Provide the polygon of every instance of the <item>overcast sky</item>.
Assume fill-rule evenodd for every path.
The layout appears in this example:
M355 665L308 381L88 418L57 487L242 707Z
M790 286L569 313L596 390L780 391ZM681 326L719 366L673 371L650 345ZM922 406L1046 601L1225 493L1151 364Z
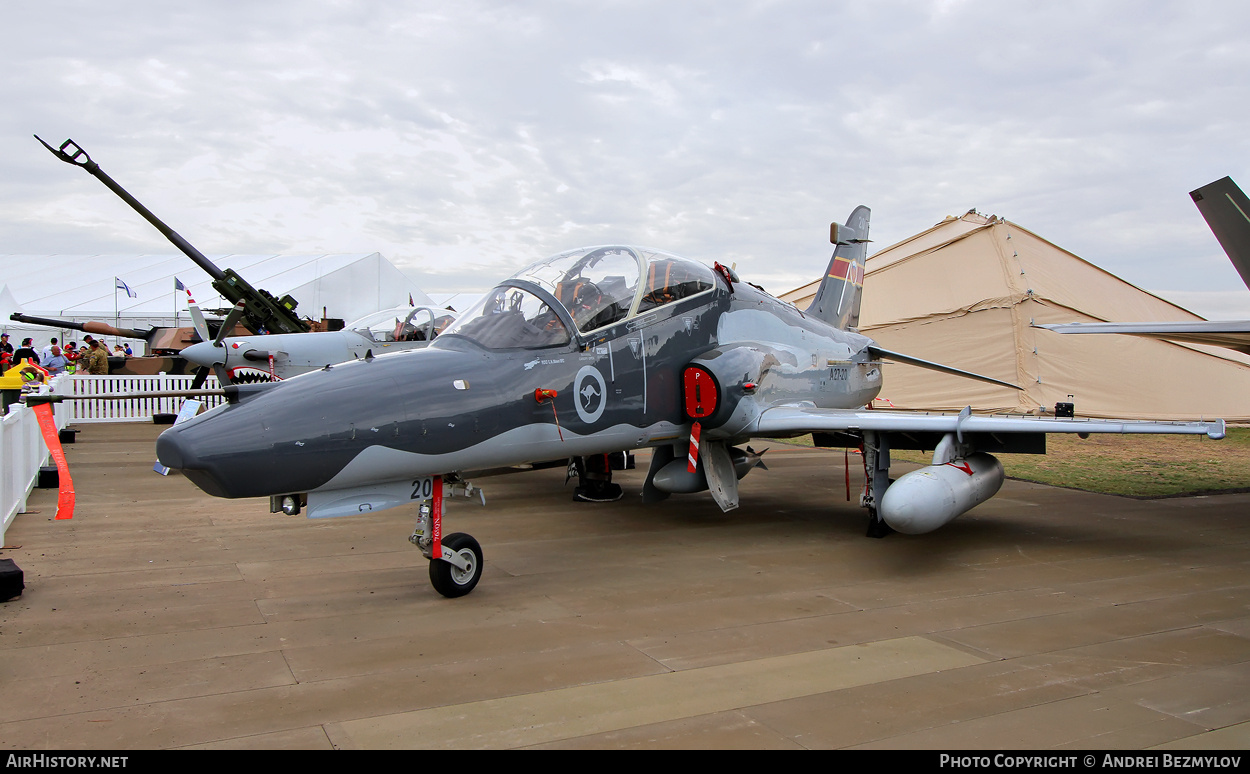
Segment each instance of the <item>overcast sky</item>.
M579 245L624 242L660 247L704 261L737 262L739 273L778 294L818 276L828 261L828 221L843 219L861 202L873 208L872 237L879 248L972 208L1005 217L1125 279L1211 316L1250 316L1250 295L1187 195L1190 190L1227 175L1250 185L1250 4L1241 2L1006 2L999 0L916 2L549 1L505 2L53 2L3 4L0 22L0 253L173 253L167 241L86 174L56 161L30 136L35 132L54 145L73 137L98 164L204 253L381 252L432 293L483 290L532 260Z

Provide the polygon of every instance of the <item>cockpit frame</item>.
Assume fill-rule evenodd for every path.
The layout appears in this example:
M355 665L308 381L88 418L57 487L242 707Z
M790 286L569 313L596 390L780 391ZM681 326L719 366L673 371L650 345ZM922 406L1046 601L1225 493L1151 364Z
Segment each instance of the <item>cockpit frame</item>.
M712 293L717 287L715 271L697 262L662 251L625 245L604 245L568 251L537 261L496 286L442 335L468 338L489 349L546 348L568 343L583 351L615 326L677 302ZM546 306L565 329L568 340L547 344L500 346L475 339L475 330L498 331L499 327L484 324L490 315L512 310L502 310L500 290L507 288L521 290ZM586 276L588 270L610 255L629 258L604 267L607 271L623 269L627 262L634 273L617 272ZM532 325L534 321L520 318L523 324ZM487 304L495 304L494 312L487 309Z

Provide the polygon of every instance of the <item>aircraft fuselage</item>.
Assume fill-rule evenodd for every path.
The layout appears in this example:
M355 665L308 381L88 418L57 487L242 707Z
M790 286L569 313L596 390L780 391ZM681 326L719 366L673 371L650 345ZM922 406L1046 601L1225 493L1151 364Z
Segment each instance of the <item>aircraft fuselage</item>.
M347 489L373 483L686 442L691 424L683 412L681 372L690 362L702 362L722 381L722 410L705 422L712 436L733 440L765 408L778 405L853 408L868 404L881 388L880 367L866 354L867 337L840 330L746 284L717 280L713 288L575 338L563 346L487 349L465 336L444 335L429 347L340 364L273 385L240 388L237 401L166 431L157 443L161 463L181 470L206 492L222 497L249 497ZM540 400L541 391L554 391L557 397Z

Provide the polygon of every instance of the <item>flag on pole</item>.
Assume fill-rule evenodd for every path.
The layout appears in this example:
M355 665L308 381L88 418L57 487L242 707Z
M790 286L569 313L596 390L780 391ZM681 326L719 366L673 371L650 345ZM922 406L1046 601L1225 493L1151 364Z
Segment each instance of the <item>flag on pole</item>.
M181 290L186 292L188 299L190 303L194 303L194 298L193 300L192 294L189 288L185 285L176 277L174 277L175 283L175 290Z
M415 304L411 293L409 293L409 305L411 306L415 306Z
M115 277L115 288L118 289L124 290L130 298L137 298L137 295L122 279Z

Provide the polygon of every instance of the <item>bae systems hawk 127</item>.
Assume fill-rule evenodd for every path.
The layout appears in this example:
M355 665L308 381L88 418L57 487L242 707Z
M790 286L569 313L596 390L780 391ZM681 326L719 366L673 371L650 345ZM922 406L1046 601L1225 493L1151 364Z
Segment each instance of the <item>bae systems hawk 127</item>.
M870 534L930 532L996 493L1005 476L992 451L1044 452L1045 432L1179 433L1224 436L1223 421L1188 423L1125 422L1026 417L921 414L866 409L882 388L882 361L891 360L1000 384L1008 383L885 350L857 331L870 211L859 206L844 225L832 226L833 258L811 306L804 311L740 280L732 270L717 263L713 268L658 250L620 245L576 249L539 261L500 283L424 349L367 357L271 384L228 387L228 403L163 432L157 442L158 458L216 497L271 497L271 510L325 517L353 515L413 503L418 505L413 541L428 557L433 586L447 597L468 594L482 576L483 554L478 542L464 533L442 535L442 494L475 492L466 475L476 470L653 447L642 495L644 502L706 490L725 511L739 506L738 481L760 463L747 440L813 434L821 445L863 447L868 483L861 501L870 514ZM889 481L890 450L902 448L934 450L932 465Z

